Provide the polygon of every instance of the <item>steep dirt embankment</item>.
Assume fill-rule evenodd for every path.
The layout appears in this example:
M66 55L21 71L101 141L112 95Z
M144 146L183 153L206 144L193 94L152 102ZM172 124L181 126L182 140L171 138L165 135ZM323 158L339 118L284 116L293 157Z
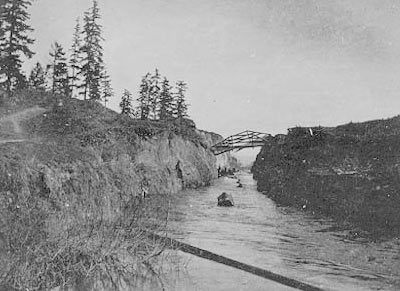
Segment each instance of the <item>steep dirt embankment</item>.
M106 213L110 214L115 211L115 204L121 203L121 197L140 196L144 187L148 189L148 195L175 193L185 187L197 187L207 185L216 177L216 158L207 148L207 144L191 125L154 123L142 121L136 121L119 115L95 103L86 103L75 100L70 104L52 109L45 113L43 108L31 108L1 119L11 121L14 126L14 133L23 136L34 135L40 137L41 142L36 144L27 144L23 142L16 144L3 143L0 157L3 163L0 173L1 188L2 192L12 190L9 185L21 184L18 190L39 192L52 200L58 205L68 203L71 196L92 194L97 196ZM32 113L28 123L28 113ZM24 134L20 127L24 125Z
M175 193L185 187L196 187L209 184L217 176L216 159L208 148L207 143L191 121L185 119L163 122L134 120L107 109L96 102L86 102L67 99L61 107L55 102L47 108L33 107L16 114L2 117L0 124L4 142L0 144L0 285L17 286L19 290L33 289L49 289L96 275L100 277L127 272L130 262L139 262L141 266L148 266L149 260L159 252L157 242L147 241L140 229L157 227L164 216L163 210L152 208L151 198L162 194ZM129 277L138 273L138 265L131 265ZM144 191L148 193L145 204L141 198ZM36 137L35 142L27 142L32 136ZM16 137L21 140L17 142L9 142Z
M252 169L255 178L259 189L280 203L291 205L317 213L321 213L335 218L343 222L350 222L368 231L383 233L397 233L400 226L400 116L391 119L374 121L357 124L353 123L333 128L296 128L290 129L288 135L280 135L273 138L262 148Z

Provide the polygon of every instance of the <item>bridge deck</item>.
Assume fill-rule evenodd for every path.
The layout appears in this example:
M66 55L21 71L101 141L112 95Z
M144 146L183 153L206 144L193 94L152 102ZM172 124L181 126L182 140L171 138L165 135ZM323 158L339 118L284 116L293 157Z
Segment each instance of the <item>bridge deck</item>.
M247 130L231 136L230 136L218 143L212 146L211 149L215 155L218 155L230 151L234 150L238 151L245 148L251 148L263 146L265 144L266 140L270 135L265 133L257 132Z

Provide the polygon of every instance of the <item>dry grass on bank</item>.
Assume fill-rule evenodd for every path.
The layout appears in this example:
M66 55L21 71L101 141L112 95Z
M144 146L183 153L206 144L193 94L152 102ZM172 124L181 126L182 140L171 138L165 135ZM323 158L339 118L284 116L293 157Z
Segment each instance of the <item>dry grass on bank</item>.
M166 206L139 199L134 189L129 193L122 191L121 184L124 180L118 180L119 168L107 161L123 152L134 157L136 141L169 130L173 133L185 132L197 139L193 127L177 121L165 124L158 122L136 121L113 112L94 102L85 102L78 100L69 100L61 107L57 105L56 97L25 92L23 97L17 98L3 113L15 112L18 105L23 103L24 98L31 98L26 107L39 106L48 110L21 125L27 135L38 137L38 142L0 144L0 285L9 290L48 290L56 287L75 286L78 291L81 285L100 281L107 285L106 291L118 285L118 280L140 276L144 271L153 269L152 264L164 247L160 242L149 240L142 230L164 231L168 213Z
M71 205L62 201L54 201L51 196L46 197L45 191L41 191L32 168L15 168L19 171L12 171L14 161L9 159L0 170L1 179L0 228L0 285L17 290L46 290L59 286L79 286L85 282L101 280L108 284L118 279L140 275L146 269L151 268L152 259L158 256L164 247L160 242L148 240L142 230L160 231L164 229L168 215L167 208L156 207L150 202L146 203L135 197L130 197L111 218L106 215L96 193L86 193L85 197L77 197L83 194L70 192L68 199L83 202L79 204ZM93 187L92 192L99 191Z
M81 207L80 211L86 214L80 218L74 215L74 211L53 209L49 211L50 206L44 206L44 201L33 196L18 195L18 197L8 197L8 203L3 199L0 214L1 231L0 278L0 284L16 290L47 290L59 286L77 286L78 290L80 285L98 281L108 284L112 282L117 286L117 281L124 278L133 278L141 274L147 269L152 269L152 260L162 252L164 247L160 242L148 240L143 230L159 231L164 229L167 217L167 208L155 208L135 198L126 203L119 214L113 220L105 220L101 211L95 211Z

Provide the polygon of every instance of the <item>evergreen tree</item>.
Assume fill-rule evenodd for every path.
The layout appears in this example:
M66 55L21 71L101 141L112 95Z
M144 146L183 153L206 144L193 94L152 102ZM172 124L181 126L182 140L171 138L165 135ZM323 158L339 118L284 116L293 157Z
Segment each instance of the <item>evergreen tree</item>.
M161 77L159 73L158 69L155 69L155 73L151 78L150 96L149 105L150 107L149 118L156 120L158 118L159 112L159 108L158 108L161 89L160 84L160 79Z
M22 61L21 58L23 55L28 58L32 57L34 53L29 49L29 45L33 44L34 40L27 35L30 32L34 30L26 23L30 16L27 11L27 7L31 5L31 1L25 0L0 0L0 25L1 29L0 36L0 80L0 86L9 92L26 85L26 79L21 70Z
M114 93L111 85L111 81L110 77L107 73L107 71L104 71L103 74L102 79L101 94L101 98L104 103L104 106L107 106L107 102L108 102L110 98L114 96Z
M149 118L150 108L150 96L151 84L150 75L148 72L146 75L142 77L141 86L140 84L139 98L137 99L138 103L138 105L137 112L140 117L140 119L145 120Z
M81 68L80 64L81 60L81 55L80 51L81 47L81 38L80 36L81 30L79 18L77 18L73 36L73 42L70 50L71 52L69 63L71 71L70 80L70 88L71 96L74 97L78 96L77 92L78 87L79 89L80 78L78 73L80 72Z
M61 45L56 41L52 46L52 48L49 54L52 58L52 63L49 67L51 74L51 87L53 93L63 94L69 96L70 91L69 84L68 69L66 61L65 53Z
M187 84L183 81L180 81L176 82L176 92L174 95L175 106L174 111L174 117L179 118L187 117L188 116L187 112L188 106L186 103L185 98L185 93L187 89Z
M39 62L37 62L35 66L32 70L29 77L29 86L34 89L44 91L47 89L46 74L45 70Z
M171 87L167 78L165 76L164 79L162 83L162 87L160 95L159 106L159 118L160 120L164 120L169 119L173 117L173 97L171 91Z
M82 77L84 83L79 86L84 90L81 93L85 99L100 100L101 98L101 88L100 90L102 73L104 69L102 41L104 40L101 35L101 29L102 27L98 22L100 18L98 2L94 0L92 8L84 14L83 41L83 45L79 51L83 54L82 65L80 69L80 74Z
M125 89L121 98L121 101L119 105L121 109L121 114L124 114L129 116L133 113L132 100L132 95L129 91Z
M132 111L131 117L135 119L139 119L141 118L140 111L139 112L138 108L133 108Z

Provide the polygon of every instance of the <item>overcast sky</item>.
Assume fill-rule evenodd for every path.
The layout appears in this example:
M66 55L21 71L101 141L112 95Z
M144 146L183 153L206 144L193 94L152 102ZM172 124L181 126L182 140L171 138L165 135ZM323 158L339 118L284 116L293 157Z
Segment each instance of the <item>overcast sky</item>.
M141 76L157 68L172 81L185 80L189 85L188 98L190 105L189 114L201 129L217 132L225 136L247 129L273 133L285 133L287 128L295 126L332 125L394 116L400 113L400 2L395 0L145 0L99 0L104 36L105 61L113 82L116 95L109 106L117 111L120 97L125 88L136 94L138 90ZM57 41L63 44L66 49L70 47L75 19L91 6L91 0L35 0L30 9L32 25L36 42L33 48L37 53L28 66L36 61L49 62L48 52L52 42Z

